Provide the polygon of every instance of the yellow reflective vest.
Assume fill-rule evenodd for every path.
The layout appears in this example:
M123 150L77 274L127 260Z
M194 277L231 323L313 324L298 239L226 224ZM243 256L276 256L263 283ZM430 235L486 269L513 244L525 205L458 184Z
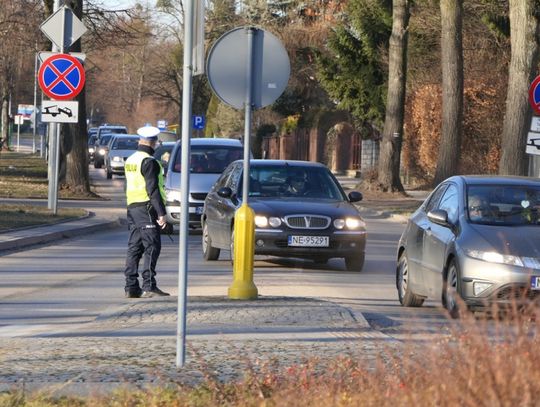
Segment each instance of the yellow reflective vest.
M128 158L125 163L126 190L127 204L129 205L133 203L146 202L150 200L150 198L147 192L145 179L141 171L141 167L144 159L148 158L155 159L150 155L143 151L137 151ZM158 177L158 184L161 197L165 204L166 198L164 187L163 169L160 162L156 160L160 169Z

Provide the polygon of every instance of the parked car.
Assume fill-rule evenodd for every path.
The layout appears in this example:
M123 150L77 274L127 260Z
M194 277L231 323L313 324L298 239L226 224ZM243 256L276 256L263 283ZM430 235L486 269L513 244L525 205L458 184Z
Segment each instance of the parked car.
M191 138L190 171L189 211L189 225L194 228L200 227L200 220L205 198L213 185L227 165L243 156L243 147L239 140L220 138ZM168 166L167 176L165 181L167 221L174 224L180 221L180 181L181 175L181 141L178 141L173 150Z
M99 169L104 165L105 159L108 149L108 144L113 135L112 133L105 133L107 134L102 134L100 138L96 140L96 144L94 146L94 168Z
M300 161L266 160L250 160L250 179L249 204L255 213L255 254L311 259L318 263L325 264L330 258L339 257L345 259L347 269L353 271L361 271L365 256L366 234L365 224L358 210L352 203L362 200L362 195L356 191L345 194L339 183L326 166L319 163ZM221 250L232 250L234 239L234 214L242 203L243 169L243 161L239 160L231 164L217 181L206 198L202 218L202 243L203 255L206 260L217 260Z
M108 145L109 146L105 161L105 166L107 179L112 179L113 174L124 175L124 163L127 158L137 150L139 139L139 135L114 135L111 139Z
M158 137L158 141L162 143L167 142L175 142L179 140L179 136L177 133L169 131L162 131L156 136Z
M170 159L171 154L176 142L164 142L160 143L158 147L156 148L153 156L161 163L166 175L168 168L168 163Z
M461 297L466 307L472 309L484 309L495 302L504 307L516 301L520 302L540 298L540 180L535 178L491 176L455 176L441 183L410 218L399 242L397 256L396 284L400 303L404 306L421 306L426 298L441 299L443 305L453 317L458 317Z

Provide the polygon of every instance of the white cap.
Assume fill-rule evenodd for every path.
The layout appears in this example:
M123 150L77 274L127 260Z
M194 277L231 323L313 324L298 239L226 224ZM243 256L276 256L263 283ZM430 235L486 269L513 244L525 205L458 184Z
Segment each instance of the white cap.
M156 127L154 127L150 125L147 125L142 127L137 130L137 134L142 138L148 139L157 138L157 136L161 131Z

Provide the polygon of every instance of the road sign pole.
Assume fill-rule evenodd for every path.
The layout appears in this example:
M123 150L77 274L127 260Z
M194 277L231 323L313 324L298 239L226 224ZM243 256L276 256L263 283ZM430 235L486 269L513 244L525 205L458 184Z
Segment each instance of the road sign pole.
M20 118L17 118L17 152L19 152L20 146Z
M188 233L189 207L189 166L190 150L191 120L192 110L191 106L192 80L192 60L193 34L194 0L189 0L185 2L184 22L184 53L183 76L182 113L181 164L181 195L179 254L178 304L177 331L177 351L176 364L177 368L183 367L185 363L185 351L187 300Z
M37 51L35 56L34 79L34 92L33 115L33 125L32 123L33 131L33 146L32 151L34 155L36 152L36 131L38 115L37 114L37 70L38 56ZM37 44L36 47L37 49Z
M58 127L55 123L51 123L48 128L49 132L49 149L48 172L49 179L48 198L48 209L52 210L55 215L57 214L57 196L58 190L57 186L58 182L56 169L58 166L59 158L58 156L59 150L55 147L60 144L57 142L58 134ZM60 8L60 0L54 0L54 13ZM52 50L54 52L58 52L58 48L53 41Z

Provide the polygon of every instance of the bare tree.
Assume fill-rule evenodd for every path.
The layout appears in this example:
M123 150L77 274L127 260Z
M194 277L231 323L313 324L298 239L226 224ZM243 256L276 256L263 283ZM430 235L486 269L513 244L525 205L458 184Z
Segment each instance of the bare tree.
M433 183L436 185L457 172L460 155L460 149L463 125L463 63L462 28L463 0L440 0L441 20L441 56L442 78L442 124L440 145L436 171Z
M539 21L540 13L540 0L509 0L509 10L511 37L511 58L510 62L505 115L501 143L502 152L499 167L499 173L505 175L527 175L528 158L525 152L526 139L531 117L531 110L527 100L528 88L535 75L539 59L540 27Z
M386 114L382 139L378 172L378 182L380 190L392 192L403 192L404 189L399 176L400 166L400 157L403 134L404 113L406 85L408 31L410 12L410 0L393 0L393 20L389 48L389 72Z

